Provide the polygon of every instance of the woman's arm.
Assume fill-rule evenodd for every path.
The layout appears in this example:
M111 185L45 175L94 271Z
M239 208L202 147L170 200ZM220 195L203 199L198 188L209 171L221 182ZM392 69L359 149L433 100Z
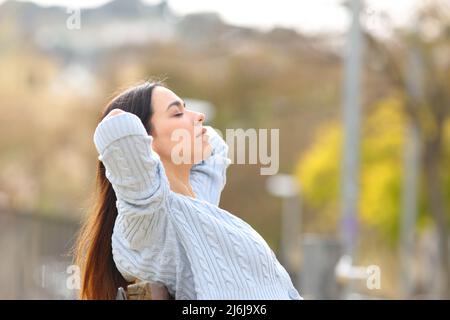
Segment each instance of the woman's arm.
M152 150L151 145L153 137L148 135L140 119L135 114L116 109L108 114L98 125L94 134L94 143L99 154L99 158L105 166L107 179L111 182L117 198L116 206L118 210L121 232L131 247L136 249L142 246L147 235L145 231L150 226L155 212L166 211L166 202L169 186L161 161L157 153ZM160 230L163 226L152 226L152 229L156 227ZM162 223L166 219L157 219Z
M193 188L197 196L215 205L218 205L220 200L220 196L226 182L226 170L231 163L231 161L228 156L228 146L221 136L210 126L205 126L207 133L209 136L209 142L212 148L211 156L197 164L194 165L191 169L190 180Z

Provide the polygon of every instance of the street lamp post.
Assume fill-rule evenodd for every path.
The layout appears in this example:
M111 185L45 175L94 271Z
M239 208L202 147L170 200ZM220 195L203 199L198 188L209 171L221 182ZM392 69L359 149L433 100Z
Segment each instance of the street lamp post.
M357 208L359 188L358 186L360 127L360 107L361 75L362 45L363 41L360 22L361 0L351 0L350 5L352 16L352 23L349 31L348 42L345 54L345 64L343 106L344 136L343 164L342 169L342 208L341 237L344 253L352 257L357 235Z
M300 267L300 226L301 222L300 187L296 180L293 176L286 174L277 174L268 178L266 186L269 193L282 199L281 231L280 238L281 259L287 270L293 277L298 274Z

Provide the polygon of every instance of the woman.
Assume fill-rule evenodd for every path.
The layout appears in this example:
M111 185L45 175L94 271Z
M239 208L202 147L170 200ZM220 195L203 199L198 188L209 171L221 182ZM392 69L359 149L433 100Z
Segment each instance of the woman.
M226 181L226 170L231 162L227 157L228 146L212 127L203 126L204 115L188 109L178 96L160 83L147 82L127 90L116 97L106 106L93 138L99 157L97 178L99 191L99 198L93 213L85 224L79 238L76 260L82 271L81 297L88 299L114 299L118 287L123 287L136 280L147 281L164 286L174 299L302 299L294 287L288 274L265 241L252 227L241 219L218 207L221 193ZM179 140L174 141L173 137L176 132L188 133L181 149ZM191 161L180 161L180 156Z

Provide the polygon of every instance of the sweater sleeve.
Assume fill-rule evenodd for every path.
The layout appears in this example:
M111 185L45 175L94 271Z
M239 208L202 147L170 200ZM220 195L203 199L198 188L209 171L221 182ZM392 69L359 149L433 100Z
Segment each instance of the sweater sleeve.
M206 159L196 164L191 168L190 177L190 181L195 192L198 197L215 205L218 205L220 201L220 195L226 183L226 171L231 162L228 156L228 146L221 136L210 126L205 126L207 133L209 136L209 142L212 148L211 155Z
M155 212L165 212L167 197L169 190L169 184L158 154L152 150L151 145L154 137L148 135L140 119L132 113L127 112L105 118L98 124L94 134L94 142L100 158L105 167L105 175L112 185L117 199L116 205L120 223L119 228L130 248L138 250L144 246L149 234L146 230L150 227L158 229L164 229L163 223L166 219L154 219Z

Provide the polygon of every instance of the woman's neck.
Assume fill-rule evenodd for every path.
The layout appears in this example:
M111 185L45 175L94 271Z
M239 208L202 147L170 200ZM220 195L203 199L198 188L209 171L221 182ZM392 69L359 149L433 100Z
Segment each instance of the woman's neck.
M178 193L195 198L196 197L191 186L189 178L190 178L190 173L191 165L181 164L177 165L170 161L165 161L161 159L168 179L170 184L171 191Z

